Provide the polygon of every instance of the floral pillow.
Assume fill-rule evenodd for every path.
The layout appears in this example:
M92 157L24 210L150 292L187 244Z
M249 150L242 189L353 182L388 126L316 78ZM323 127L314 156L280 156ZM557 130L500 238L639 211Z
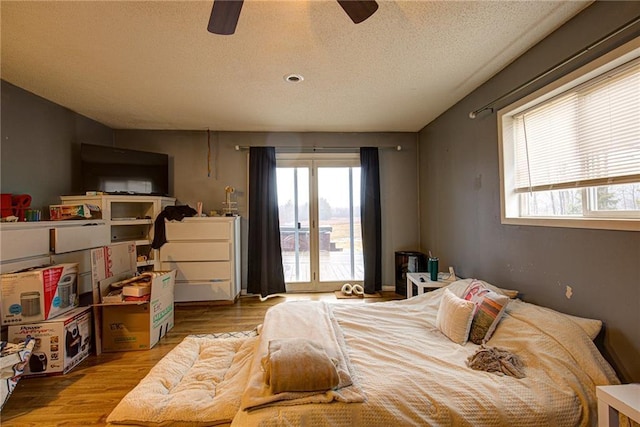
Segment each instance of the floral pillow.
M463 299L473 302L476 306L469 334L469 340L476 344L482 344L490 339L498 324L510 300L508 296L499 294L487 288L479 281L473 280L469 285L463 294Z

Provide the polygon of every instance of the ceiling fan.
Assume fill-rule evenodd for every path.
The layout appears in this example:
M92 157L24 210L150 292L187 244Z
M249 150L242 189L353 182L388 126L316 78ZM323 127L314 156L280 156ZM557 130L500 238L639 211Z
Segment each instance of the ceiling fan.
M212 33L222 35L229 35L234 33L236 28L243 2L243 0L214 0L213 7L207 29ZM370 17L378 8L378 4L373 0L336 0L355 24L359 23Z

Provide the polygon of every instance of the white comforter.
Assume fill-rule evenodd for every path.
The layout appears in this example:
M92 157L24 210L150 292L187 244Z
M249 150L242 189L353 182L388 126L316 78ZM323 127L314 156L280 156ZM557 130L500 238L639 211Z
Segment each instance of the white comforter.
M364 393L364 403L346 403L340 402L268 407L239 411L232 422L233 426L283 426L298 425L331 426L449 425L490 426L569 426L596 425L595 385L618 384L614 371L602 357L585 331L569 317L556 312L516 300L511 301L505 316L487 345L503 348L517 354L525 364L525 378L521 379L470 369L464 363L479 347L471 343L461 346L452 342L436 329L435 321L443 289L407 300L372 304L332 304L330 310L337 321L344 336L354 384ZM300 304L290 317L279 320L279 325L264 324L264 330L301 322L305 305L310 308L323 304L316 302L294 302L286 304ZM460 295L466 286L466 280L449 285L450 290Z

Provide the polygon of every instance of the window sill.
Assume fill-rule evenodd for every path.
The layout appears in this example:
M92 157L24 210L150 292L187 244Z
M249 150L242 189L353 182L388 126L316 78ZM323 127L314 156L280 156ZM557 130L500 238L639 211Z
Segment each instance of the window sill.
M640 231L640 220L634 219L574 218L526 217L503 217L501 219L501 223L507 225L535 226L573 228L592 229L623 231Z

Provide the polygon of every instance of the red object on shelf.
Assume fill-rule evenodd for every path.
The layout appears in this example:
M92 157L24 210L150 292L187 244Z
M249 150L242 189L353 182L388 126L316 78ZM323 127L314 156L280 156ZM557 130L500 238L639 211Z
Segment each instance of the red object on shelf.
M0 196L0 217L4 218L13 215L12 204L12 194L8 193L2 193Z
M26 194L20 195L12 195L12 203L13 215L17 216L19 221L25 221L25 210L30 209L30 204L32 199L30 195Z

